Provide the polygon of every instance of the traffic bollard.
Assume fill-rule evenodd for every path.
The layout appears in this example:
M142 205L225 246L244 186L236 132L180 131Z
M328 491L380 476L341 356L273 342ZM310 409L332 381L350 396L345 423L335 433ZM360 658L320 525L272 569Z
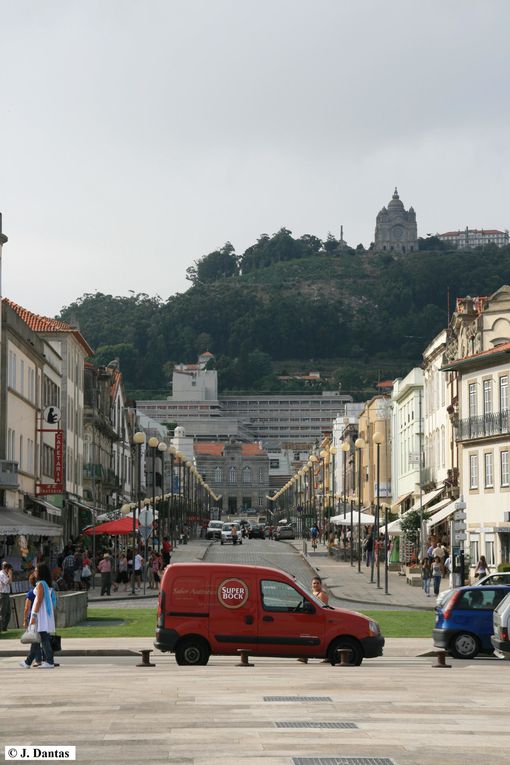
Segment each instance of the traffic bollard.
M156 666L155 664L150 662L150 654L152 651L152 649L142 649L140 652L142 656L142 662L136 665L138 667L152 667Z
M433 668L451 668L452 666L453 665L446 664L446 652L444 651L438 651L436 655L437 657L437 663L432 665Z
M237 652L240 656L241 662L235 666L246 667L253 667L254 665L255 664L249 662L248 660L249 654L248 650L244 649L238 649Z

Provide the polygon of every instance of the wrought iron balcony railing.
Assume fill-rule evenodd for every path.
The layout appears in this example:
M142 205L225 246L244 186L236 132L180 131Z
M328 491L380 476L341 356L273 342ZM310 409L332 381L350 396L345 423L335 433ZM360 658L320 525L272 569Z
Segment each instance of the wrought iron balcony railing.
M457 440L462 441L484 438L500 435L510 434L510 422L509 409L502 411L467 418L459 421L457 436Z

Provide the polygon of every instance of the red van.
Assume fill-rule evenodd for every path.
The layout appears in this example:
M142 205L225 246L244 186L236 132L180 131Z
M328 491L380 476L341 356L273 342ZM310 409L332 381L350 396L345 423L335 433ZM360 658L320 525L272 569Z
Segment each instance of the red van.
M363 659L382 655L384 641L377 623L359 613L325 605L285 572L267 567L218 563L176 563L165 567L159 598L155 647L162 651L174 651L178 665L206 665L211 655L231 655L244 647L254 656L327 658L333 665L339 661L339 649L350 648L352 665L360 665Z

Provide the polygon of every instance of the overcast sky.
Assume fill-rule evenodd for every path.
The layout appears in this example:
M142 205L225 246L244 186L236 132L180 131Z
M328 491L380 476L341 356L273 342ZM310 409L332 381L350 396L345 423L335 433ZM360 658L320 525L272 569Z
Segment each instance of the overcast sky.
M390 200L395 184L406 207L416 207L419 235L464 227L507 228L510 224L508 198L510 83L508 44L510 1L501 0L180 0L0 0L0 203L4 232L9 238L3 257L3 293L35 312L52 315L86 292L159 294L163 298L186 289L185 267L230 240L239 254L263 233L271 234L284 225L296 234L338 235L342 223L348 244L371 244L377 211Z

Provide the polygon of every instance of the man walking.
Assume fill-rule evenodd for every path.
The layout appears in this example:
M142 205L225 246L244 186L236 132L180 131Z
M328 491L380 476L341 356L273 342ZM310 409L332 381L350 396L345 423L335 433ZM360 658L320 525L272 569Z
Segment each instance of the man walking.
M0 631L7 631L11 613L11 604L10 597L12 581L12 566L7 562L3 560L0 575Z

